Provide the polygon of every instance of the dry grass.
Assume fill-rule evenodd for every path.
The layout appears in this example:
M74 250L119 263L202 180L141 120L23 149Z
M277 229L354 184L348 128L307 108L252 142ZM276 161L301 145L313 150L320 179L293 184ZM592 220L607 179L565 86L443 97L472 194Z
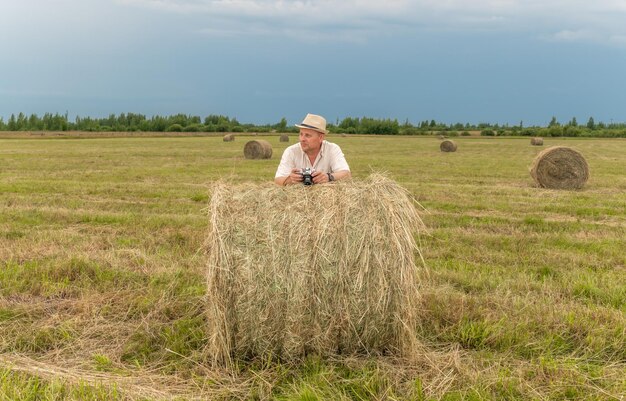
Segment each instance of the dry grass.
M538 154L533 162L530 173L534 180L540 187L556 189L579 189L583 187L589 178L589 167L585 159L581 153L568 147L560 146L554 146L544 150Z
M332 136L343 148L357 180L364 180L370 170L385 170L430 212L421 216L429 232L420 246L427 268L417 270L420 291L416 340L423 344L413 362L385 356L336 356L325 359L310 356L292 363L269 360L236 360L231 371L212 367L204 350L207 343L206 283L207 183L221 180L255 187L272 179L277 160L245 160L239 143L223 144L221 136L206 137L66 139L62 137L0 139L0 400L130 400L191 398L241 400L252 399L415 400L568 399L621 400L626 392L626 261L623 250L626 233L626 141L550 138L553 144L574 147L584 154L594 174L580 191L556 191L536 187L527 170L538 149L528 145L529 138L454 138L464 150L453 157L432 150L439 142L436 138L353 136ZM277 135L264 136L279 153L284 147ZM106 389L85 392L83 384Z
M244 149L244 155L246 159L270 159L272 155L272 144L265 140L252 140L245 143Z
M457 149L457 145L454 141L446 139L447 140L443 140L440 144L440 150L443 152L455 152Z
M209 356L218 365L233 365L233 359L249 358L297 360L310 353L321 355L346 354L394 354L409 358L419 350L414 329L417 323L419 296L414 254L420 252L413 237L425 229L408 193L393 181L379 174L375 174L366 179L312 187L296 186L284 188L273 185L237 185L217 184L212 191L210 210L208 288Z

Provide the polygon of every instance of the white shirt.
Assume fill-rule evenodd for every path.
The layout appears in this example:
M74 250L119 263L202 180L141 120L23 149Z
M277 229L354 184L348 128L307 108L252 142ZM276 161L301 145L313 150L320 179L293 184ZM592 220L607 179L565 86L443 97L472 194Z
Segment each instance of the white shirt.
M336 144L323 140L320 151L317 156L312 166L309 159L305 152L301 148L300 143L295 144L287 147L283 153L280 163L276 172L275 178L289 176L292 169L297 168L303 169L308 167L315 171L320 171L326 173L333 173L339 171L350 170L341 148Z

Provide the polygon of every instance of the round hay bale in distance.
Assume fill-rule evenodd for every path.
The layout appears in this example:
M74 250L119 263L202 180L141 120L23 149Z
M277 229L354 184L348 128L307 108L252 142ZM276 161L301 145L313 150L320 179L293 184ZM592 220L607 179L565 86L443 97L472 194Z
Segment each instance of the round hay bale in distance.
M280 142L289 142L289 135L285 134L281 134L280 137Z
M450 140L445 140L440 143L440 150L443 152L455 152L457 149L457 144L454 142Z
M539 137L534 137L532 138L531 139L531 145L536 146L543 146L543 138Z
M365 180L340 181L327 185L277 187L274 183L236 185L219 182L212 187L209 208L209 228L207 240L207 342L205 350L212 365L230 367L240 359L301 361L310 352L325 358L340 354L391 354L409 359L417 355L420 349L417 333L420 305L418 258L420 253L415 236L425 232L415 201L407 190L383 175L373 174Z
M255 140L249 141L245 144L244 149L244 155L246 159L270 159L272 155L272 148L271 144L267 141L258 139L260 140Z
M225 142L231 142L235 140L235 135L231 133L232 134L228 134L224 135L223 140Z
M541 187L555 189L581 189L589 178L589 167L583 155L577 151L568 147L562 146L554 146L540 152L536 157L533 162L530 173L536 183Z

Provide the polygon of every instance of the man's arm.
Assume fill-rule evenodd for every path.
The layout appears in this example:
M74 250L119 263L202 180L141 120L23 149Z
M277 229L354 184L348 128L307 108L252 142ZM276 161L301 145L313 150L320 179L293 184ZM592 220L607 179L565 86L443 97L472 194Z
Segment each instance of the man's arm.
M333 175L335 180L339 180L351 178L351 172L349 166L341 149L338 145L334 145L332 149L332 162L331 166L333 170Z
M285 176L287 177L276 177L275 180L275 184L280 185L278 186L283 186L288 184L289 176Z
M329 173L321 172L314 172L313 175L313 182L316 184L320 184L330 182L330 178ZM349 170L340 170L342 171L332 172L333 180L339 180L344 179L351 178L351 174Z
M275 184L283 186L297 184L302 182L303 181L303 177L300 171L301 170L297 168L293 168L295 169L292 169L290 175L286 176L276 177L275 180Z
M336 181L337 180L347 179L351 178L351 174L350 170L341 170L343 171L338 171L333 173L333 175Z
M290 178L293 172L294 163L289 153L291 147L287 147L283 153L278 167L275 176L275 183L281 186L290 184Z

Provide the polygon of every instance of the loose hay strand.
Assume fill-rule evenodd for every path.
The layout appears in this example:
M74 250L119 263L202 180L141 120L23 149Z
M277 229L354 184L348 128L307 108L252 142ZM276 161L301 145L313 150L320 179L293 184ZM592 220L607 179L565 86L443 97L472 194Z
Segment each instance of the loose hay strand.
M413 200L405 189L380 174L374 174L365 181L340 182L329 185L283 187L247 184L236 186L219 183L213 187L209 210L210 230L207 242L208 256L208 306L209 336L207 352L213 364L230 366L235 358L275 357L287 360L297 359L311 352L322 355L372 353L390 353L409 358L418 348L416 332L419 297L415 256L420 251L414 239L424 228Z

